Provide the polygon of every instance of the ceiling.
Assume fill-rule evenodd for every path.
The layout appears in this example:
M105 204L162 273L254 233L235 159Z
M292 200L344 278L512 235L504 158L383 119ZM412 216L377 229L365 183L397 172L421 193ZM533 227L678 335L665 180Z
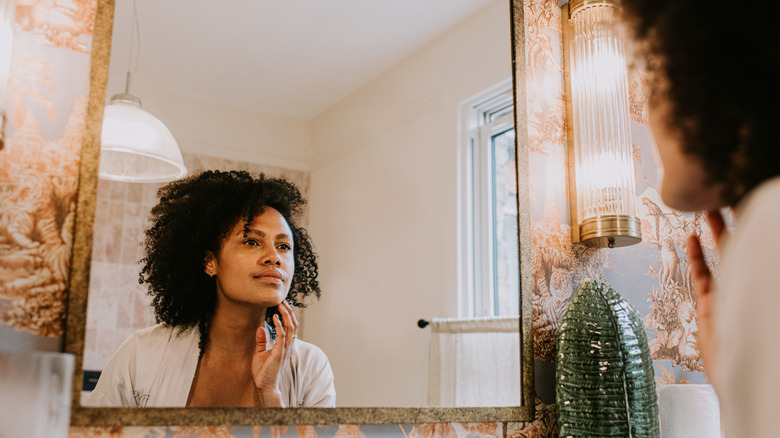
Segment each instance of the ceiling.
M234 0L221 2L201 0L137 0L140 44L134 39L131 58L131 35L133 28L133 0L116 0L108 95L124 92L126 72L131 71L130 93L136 88L155 89L260 112L310 119L336 103L464 19L497 0Z

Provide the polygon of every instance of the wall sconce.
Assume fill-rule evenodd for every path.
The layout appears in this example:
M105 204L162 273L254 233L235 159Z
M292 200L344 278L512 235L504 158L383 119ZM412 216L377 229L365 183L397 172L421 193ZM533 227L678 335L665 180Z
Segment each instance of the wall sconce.
M562 6L565 87L572 233L573 242L596 247L615 247L632 245L641 241L641 224L635 213L635 188L633 155L630 133L627 70L623 44L616 31L617 12L620 5L620 0L572 0Z
M15 18L15 12L16 0L0 0L0 149L4 148L6 139L5 137L7 118L6 114L7 110L8 90L13 44L13 26Z
M104 111L99 168L99 178L125 182L134 182L155 183L172 181L186 176L187 170L184 164L180 148L172 133L163 122L150 113L141 108L141 100L129 92L131 75L129 65L126 80L125 92L112 96ZM131 60L133 51L132 43L135 39L133 34L140 35L136 4L133 0L133 25L131 33ZM138 45L140 50L140 36L138 36Z

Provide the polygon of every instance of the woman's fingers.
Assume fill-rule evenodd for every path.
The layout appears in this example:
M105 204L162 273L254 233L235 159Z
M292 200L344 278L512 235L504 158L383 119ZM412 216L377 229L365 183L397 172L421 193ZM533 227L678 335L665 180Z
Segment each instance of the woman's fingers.
M688 239L687 244L689 258L693 274L696 290L701 295L705 295L709 294L711 288L712 276L706 261L699 236L695 235L691 235ZM711 230L716 247L720 246L723 239L727 232L725 220L721 211L717 210L706 211L706 217Z
M706 212L706 216L711 230L715 244L719 247L723 236L725 235L726 227L725 221L722 214L720 210L712 210Z
M290 318L291 323L292 325L293 337L297 337L297 332L299 325L299 324L296 317L290 304L286 300L282 302L284 306L285 306L288 311Z
M285 301L285 304L290 312L292 319L293 324L296 331L296 333L299 326L299 324L291 306L289 302Z
M694 234L689 237L687 243L690 264L693 274L693 282L697 293L696 304L696 317L698 329L698 339L700 355L710 382L715 382L711 363L715 348L712 336L712 325L711 321L712 309L712 290L713 282L712 275L707 265L699 237ZM723 228L718 230L717 236L723 235L724 223ZM716 223L716 227L720 225Z
M260 325L256 331L256 343L255 354L264 352L267 348L267 337L264 325Z
M279 377L282 361L285 355L283 342L276 342L270 350L266 350L268 342L265 330L265 324L261 324L256 333L256 346L254 355L252 361L252 376L259 400L261 406L275 406L279 407L283 406L279 390ZM278 315L274 315L272 319L278 336L284 336L284 329Z
M276 333L276 341L274 344L273 348L282 348L284 345L284 341L286 337L286 333L282 322L278 314L274 314L273 321Z
M696 288L699 293L707 293L709 288L709 281L711 274L707 265L701 245L700 238L694 234L689 237L687 243L688 254L693 274L694 280L696 284Z
M276 340L269 350L268 345L268 340L264 324L259 327L256 332L256 345L253 359L252 372L256 388L260 391L276 391L280 372L282 365L289 357L291 353L290 346L297 330L298 324L290 306L285 302L278 306L279 313L273 315L272 320L276 334Z
M297 335L297 331L298 323L296 318L289 303L286 300L278 305L279 314L282 315L282 319L285 330L286 336L282 338L285 346L289 348ZM276 340L279 340L278 336Z

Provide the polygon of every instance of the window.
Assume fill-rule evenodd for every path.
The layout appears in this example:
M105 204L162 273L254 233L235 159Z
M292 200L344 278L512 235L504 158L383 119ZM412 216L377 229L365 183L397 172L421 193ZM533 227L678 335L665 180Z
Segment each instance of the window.
M511 82L507 80L461 104L460 111L461 140L460 189L459 283L459 313L461 317L518 316L520 304L519 293L519 257L517 227L515 144L515 135L513 123L513 106Z

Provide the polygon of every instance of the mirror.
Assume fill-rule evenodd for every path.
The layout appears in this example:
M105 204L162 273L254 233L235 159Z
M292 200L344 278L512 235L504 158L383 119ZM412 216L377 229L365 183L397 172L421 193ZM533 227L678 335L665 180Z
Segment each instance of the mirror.
M240 409L218 408L89 408L80 406L82 375L78 371L74 383L73 425L414 423L435 422L519 421L532 419L533 399L529 270L520 269L521 301L519 367L521 387L516 404L463 409L430 405L426 400L430 330L417 328L417 320L457 316L457 229L457 154L445 155L408 138L409 129L419 123L428 128L422 139L457 150L458 103L512 75L515 84L517 169L519 192L520 267L530 266L525 123L523 8L521 1L484 1L405 3L419 14L392 12L404 4L397 2L369 6L362 29L372 29L372 20L399 18L388 39L407 38L399 29L411 25L409 17L448 16L438 27L423 23L421 39L397 50L393 59L380 56L381 47L370 41L369 52L359 52L361 40L345 31L336 45L380 60L368 66L333 67L344 60L325 54L325 42L318 51L317 40L330 41L316 27L324 20L331 32L346 29L332 24L339 14L359 14L361 2L343 2L343 6L245 5L262 28L263 16L278 24L285 16L295 19L258 40L271 46L265 56L284 55L283 40L303 45L286 67L250 72L254 48L210 48L224 33L241 41L227 14L210 14L228 22L226 30L217 32L199 20L187 31L173 32L170 28L215 7L205 2L138 2L141 36L139 65L129 90L141 98L145 108L167 123L177 137L190 165L206 167L239 165L285 176L302 186L310 202L306 220L320 259L323 298L302 312L302 336L324 349L336 374L337 408ZM90 328L104 308L88 314L88 292L96 290L95 265L108 262L95 254L109 250L97 235L106 214L101 204L117 205L128 197L148 198L149 188L116 189L96 179L101 119L106 97L123 91L128 62L132 3L120 0L112 23L114 2L100 0L93 47L93 66L86 139L83 149L66 340L68 352L77 355L77 370L88 369ZM174 70L174 66L212 76L216 95ZM445 70L424 70L432 59L415 53L422 46L433 47L432 52L448 59ZM480 62L495 62L499 57L506 70L493 77L479 78ZM416 88L404 91L376 85L392 75L404 77ZM266 103L235 84L248 79L269 97ZM482 31L496 34L495 47L480 45L470 37ZM361 100L371 101L377 113L360 113ZM459 83L476 78L480 80L451 94ZM403 354L382 352L383 343L400 350ZM316 58L318 70L303 66L308 58ZM176 41L165 47L163 33L172 34ZM499 23L484 29L475 26L494 19ZM193 102L214 104L193 112ZM279 92L282 79L295 85ZM345 235L331 232L335 229L356 230ZM465 56L472 53L482 54L482 61ZM128 334L116 331L119 343ZM118 228L113 236L126 234Z

